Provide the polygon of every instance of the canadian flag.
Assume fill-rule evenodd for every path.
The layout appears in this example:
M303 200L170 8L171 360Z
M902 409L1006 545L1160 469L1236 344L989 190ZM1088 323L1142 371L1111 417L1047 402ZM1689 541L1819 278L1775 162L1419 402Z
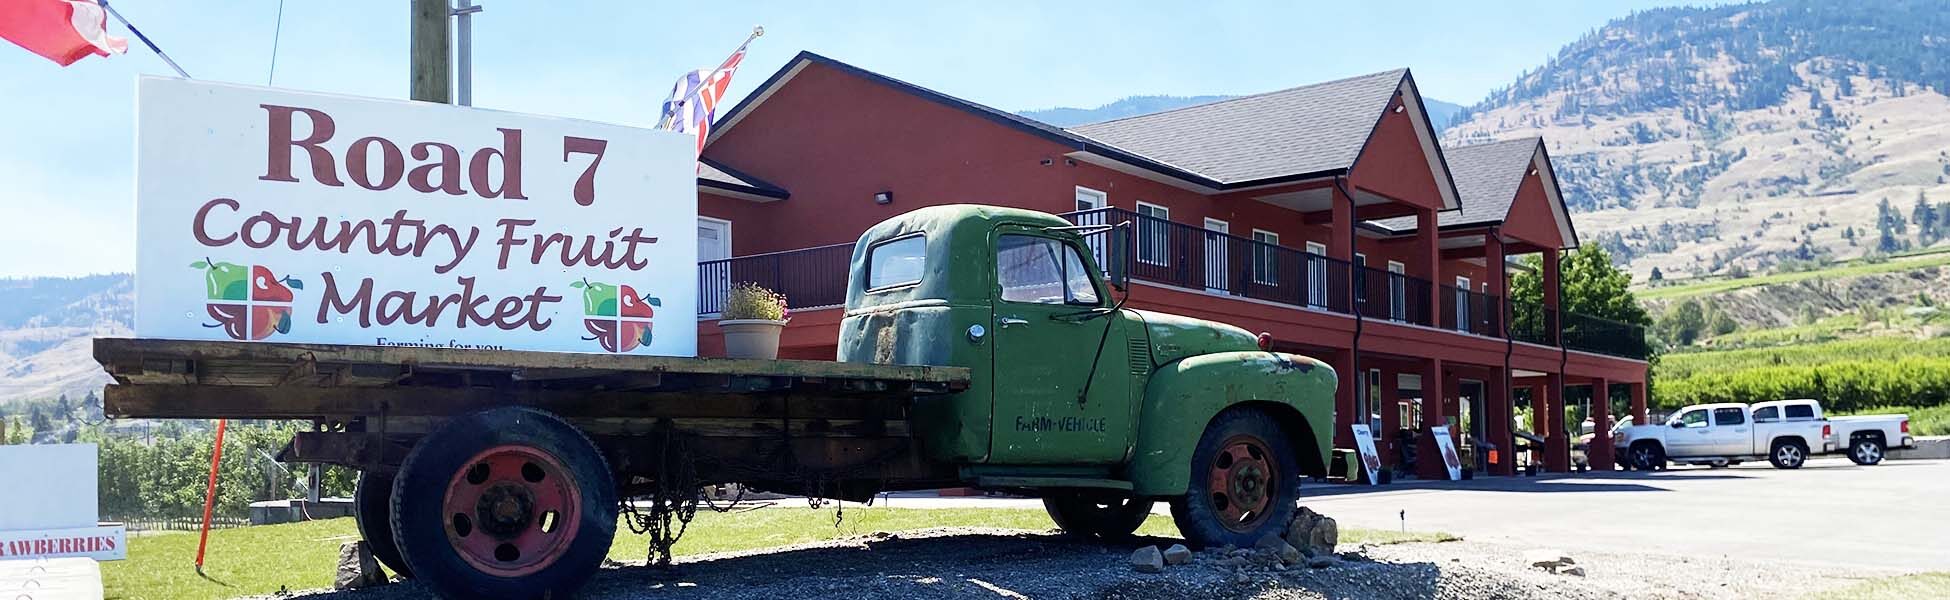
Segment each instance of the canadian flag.
M94 0L0 0L0 37L65 67L90 54L102 56L125 53L127 40L108 35L106 24L107 15L103 7Z

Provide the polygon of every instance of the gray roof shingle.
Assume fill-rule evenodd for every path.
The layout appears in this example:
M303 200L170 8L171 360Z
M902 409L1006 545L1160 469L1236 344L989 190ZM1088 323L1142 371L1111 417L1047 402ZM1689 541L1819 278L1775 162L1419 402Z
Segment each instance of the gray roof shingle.
M1541 139L1536 136L1446 149L1444 155L1460 196L1460 209L1438 212L1438 227L1499 223L1506 218L1518 189L1528 171ZM1370 222L1392 231L1412 230L1415 226L1414 217L1400 217Z
M700 158L697 179L700 185L782 199L788 196L788 191L773 184L738 171L708 158Z
M1072 133L1229 184L1346 168L1353 163L1382 113L1408 73L1404 68L1071 128Z

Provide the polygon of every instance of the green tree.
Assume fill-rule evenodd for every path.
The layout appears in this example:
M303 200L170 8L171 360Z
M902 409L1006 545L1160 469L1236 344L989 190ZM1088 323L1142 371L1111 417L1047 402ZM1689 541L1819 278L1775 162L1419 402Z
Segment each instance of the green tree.
M1662 271L1656 266L1651 269L1649 276L1648 281L1663 281L1664 277Z
M1660 321L1659 328L1666 341L1679 345L1689 345L1696 341L1704 329L1706 321L1701 306L1696 300L1688 299L1677 306Z
M1599 245L1591 244L1582 246L1565 254L1560 265L1560 309L1565 312L1594 317L1641 327L1649 327L1653 323L1629 288L1631 281L1630 274L1614 265L1608 253ZM1510 283L1510 298L1518 303L1541 304L1544 296L1540 256L1531 256L1524 261L1532 267L1514 274ZM1513 318L1512 329L1530 325L1523 322L1529 311L1519 311ZM1567 327L1566 335L1571 335L1574 323L1562 321ZM1638 343L1645 344L1642 336Z

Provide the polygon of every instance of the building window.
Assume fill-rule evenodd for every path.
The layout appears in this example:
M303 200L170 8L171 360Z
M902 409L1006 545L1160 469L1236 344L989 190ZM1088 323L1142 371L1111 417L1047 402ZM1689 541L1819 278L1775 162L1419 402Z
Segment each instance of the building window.
M1142 263L1159 266L1169 266L1170 221L1168 208L1139 201L1137 205L1137 211L1140 216L1137 226L1138 242L1137 258Z
M1388 292L1390 307L1390 319L1397 321L1406 321L1406 291L1405 264L1397 261L1388 261L1387 265L1388 273Z
M1076 185L1074 198L1076 211L1091 211L1108 207L1107 195L1105 192ZM1085 239L1097 266L1107 271L1111 268L1107 263L1106 238L1113 233L1106 231L1086 235ZM1074 222L1078 225L1090 226L1097 225L1108 225L1110 217L1105 210L1077 216Z
M1102 208L1107 205L1107 194L1104 192L1080 186L1076 186L1075 191L1075 210L1084 211Z
M1325 245L1311 241L1305 243L1306 257L1307 300L1309 306L1318 307L1326 305L1328 296L1327 289L1327 269L1328 265L1324 255L1326 251Z
M1456 279L1455 306L1455 327L1458 332L1473 332L1471 313L1470 289L1471 281L1466 277L1459 275Z
M1366 271L1367 263L1367 256L1363 253L1355 253L1354 258L1352 276L1355 300L1358 303L1365 303L1369 296L1367 287L1368 279Z
M1251 235L1254 242L1253 261L1252 266L1253 280L1256 284L1275 286L1279 285L1279 234L1254 228Z

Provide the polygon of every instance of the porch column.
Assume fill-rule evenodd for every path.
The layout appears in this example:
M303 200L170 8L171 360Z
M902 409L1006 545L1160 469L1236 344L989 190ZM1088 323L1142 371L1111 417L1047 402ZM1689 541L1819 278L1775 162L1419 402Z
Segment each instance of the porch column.
M1602 471L1614 470L1613 451L1609 434L1610 418L1609 381L1601 376L1592 379L1592 405L1590 416L1594 423L1594 435L1587 450L1587 458L1593 470Z
M1399 370L1385 366L1380 369L1381 375L1379 398L1376 408L1381 417L1380 430L1373 432L1377 446L1377 451L1384 465L1393 469L1398 463L1399 459L1395 442L1395 433L1401 429L1400 414Z
M1506 301L1508 295L1504 245L1497 230L1493 229L1486 238L1485 253L1485 265L1489 294L1494 297L1489 300L1496 304L1495 309L1497 316L1491 326L1497 337L1507 337L1508 305Z
M1564 382L1562 373L1553 373L1546 376L1547 381L1538 397L1544 398L1546 430L1538 432L1546 438L1545 469L1550 472L1568 472L1570 464L1569 455L1570 444L1566 438L1566 414L1564 400Z
M1443 372L1443 361L1438 358L1428 358L1421 362L1422 421L1418 428L1420 433L1417 451L1417 464L1418 478L1448 480L1447 469L1431 428L1448 423L1443 409L1445 394L1445 376Z
M1495 446L1497 459L1488 463L1487 472L1496 475L1510 475L1514 473L1511 426L1514 412L1513 398L1504 382L1504 374L1498 369L1485 384L1484 414L1478 418L1486 419L1484 429L1487 442Z
M1428 325L1439 325L1441 310L1439 287L1441 261L1436 209L1416 206L1417 225L1415 241L1414 258L1410 263L1417 263L1412 274L1429 282L1428 297L1421 299L1427 303L1425 316L1429 321Z
M1334 448L1355 448L1350 425L1361 421L1356 401L1358 386L1362 385L1365 378L1354 372L1354 353L1350 350L1335 350L1331 356L1331 365L1338 373L1349 374L1340 378L1335 393L1335 416Z
M1647 394L1646 383L1642 381L1629 384L1631 408L1631 414L1634 420L1634 425L1648 425L1647 404Z
M1555 248L1542 252L1542 260L1544 305L1548 308L1543 325L1546 329L1546 336L1554 346L1561 346L1562 317L1557 310L1560 305L1560 251Z

